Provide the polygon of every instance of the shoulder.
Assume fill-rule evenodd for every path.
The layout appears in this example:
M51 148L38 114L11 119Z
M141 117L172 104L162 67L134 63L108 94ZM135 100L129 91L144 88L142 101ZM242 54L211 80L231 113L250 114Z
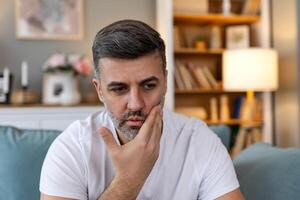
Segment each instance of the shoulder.
M218 138L214 132L208 127L206 123L199 119L192 117L188 117L165 109L164 112L164 121L165 121L164 125L166 125L168 129L172 129L172 135L181 134L189 135L189 136L194 138L197 140L203 140L205 139L207 143L208 138L210 140L218 139Z
M109 116L106 111L100 111L92 114L85 119L83 120L77 120L72 123L57 137L57 141L63 141L67 140L68 142L72 142L79 143L91 140L91 139L97 135L98 135L98 129L103 126L108 127L106 128L112 129L113 125L111 120Z

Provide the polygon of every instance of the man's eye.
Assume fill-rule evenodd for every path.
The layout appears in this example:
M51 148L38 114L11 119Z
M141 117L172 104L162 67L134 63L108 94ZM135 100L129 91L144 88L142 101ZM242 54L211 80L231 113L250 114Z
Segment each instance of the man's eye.
M127 91L127 88L125 87L113 87L115 88L111 88L111 92L112 91L118 94L121 94Z
M150 90L156 87L156 84L154 83L148 83L144 85L144 89L146 90Z

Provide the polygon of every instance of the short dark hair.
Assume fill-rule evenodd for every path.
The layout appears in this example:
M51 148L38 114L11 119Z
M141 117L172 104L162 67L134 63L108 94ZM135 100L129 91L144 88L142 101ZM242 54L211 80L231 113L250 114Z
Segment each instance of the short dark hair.
M92 48L93 54L93 58L95 70L95 75L99 76L100 71L99 66L99 59L107 57L110 58L132 59L140 57L158 51L160 55L162 61L162 65L164 72L166 69L166 65L165 46L164 42L160 36L158 32L145 23L140 21L134 20L122 20L113 23L105 27L98 32L95 37Z

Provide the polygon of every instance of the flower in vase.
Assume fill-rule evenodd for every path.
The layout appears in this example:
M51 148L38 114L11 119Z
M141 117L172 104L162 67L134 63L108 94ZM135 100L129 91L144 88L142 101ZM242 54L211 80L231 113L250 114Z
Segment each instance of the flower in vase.
M92 66L90 61L87 57L77 54L71 54L69 55L56 53L52 55L51 55L45 63L43 67L43 71L46 72L71 72L75 74L73 75L81 75L85 76L90 74L92 70Z

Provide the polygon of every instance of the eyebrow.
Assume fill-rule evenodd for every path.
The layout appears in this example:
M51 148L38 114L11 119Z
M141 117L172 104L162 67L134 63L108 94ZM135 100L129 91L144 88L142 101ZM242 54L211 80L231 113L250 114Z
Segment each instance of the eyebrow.
M138 84L142 85L146 83L151 81L155 81L158 82L159 80L156 76L153 76L149 77L139 82L141 83ZM116 86L123 86L127 84L123 82L121 82L113 81L106 86L109 88Z
M140 82L141 85L142 83L142 85L148 82L154 81L158 82L159 80L157 77L153 76L150 77L145 79Z

